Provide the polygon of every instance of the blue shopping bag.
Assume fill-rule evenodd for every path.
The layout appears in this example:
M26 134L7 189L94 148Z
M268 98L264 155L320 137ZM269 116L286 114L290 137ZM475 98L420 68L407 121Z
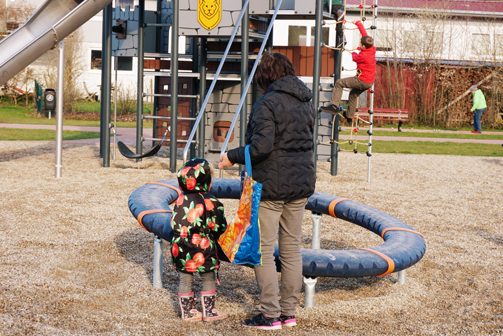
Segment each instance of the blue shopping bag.
M262 190L262 184L253 180L252 175L251 159L249 152L249 144L245 148L245 154L246 170L242 176L242 191L238 211L232 223L228 225L226 231L220 237L218 241L223 251L232 263L238 264L257 265L261 265L262 259L260 244L260 227L258 215L259 208Z

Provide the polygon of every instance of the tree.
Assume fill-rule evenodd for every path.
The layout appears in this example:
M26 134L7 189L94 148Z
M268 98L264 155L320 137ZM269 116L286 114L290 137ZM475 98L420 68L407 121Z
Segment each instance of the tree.
M435 8L416 9L413 14L404 14L402 10L403 6L380 13L379 26L376 32L376 46L378 51L384 52L385 60L378 65L378 75L376 79L376 100L377 106L393 108L408 108L411 120L422 124L452 126L459 126L470 122L471 95L458 100L455 105L447 109L447 105L467 91L468 87L487 77L493 70L492 89L489 87L484 91L493 93L501 87L495 80L501 72L498 68L498 57L503 56L503 28L500 19L478 19L472 16L455 14L448 6L452 4L448 2L434 2ZM503 94L498 93L491 98L491 105L499 110ZM491 86L491 80L483 85ZM494 111L491 106L488 110Z
M19 1L12 4L5 6L5 1L3 7L0 4L0 18L3 17L5 21L6 28L5 32L10 32L15 30L29 18L34 12L36 8L33 5L25 3L20 3ZM0 19L0 23L2 20Z
M83 88L80 79L86 70L85 55L85 50L82 46L82 33L80 28L66 38L64 44L65 61L64 68L65 73L64 78L64 104L66 109L71 109L71 102L84 97ZM57 88L57 49L53 49L44 54L42 57L47 65L42 67L42 75L45 87Z
M0 38L3 38L7 33L7 22L6 9L6 5L5 1L0 1Z

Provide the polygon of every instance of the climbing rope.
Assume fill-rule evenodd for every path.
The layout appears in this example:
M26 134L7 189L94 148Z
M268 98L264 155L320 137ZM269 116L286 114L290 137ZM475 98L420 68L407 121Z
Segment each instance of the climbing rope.
M354 144L353 152L359 154L358 145L368 146L368 150L366 153L370 161L372 141L372 114L368 121L360 117L357 109L355 116L352 120L350 128L350 139L345 141L335 141L335 121L336 115L333 116L332 125L332 130L331 139L323 144L331 144L335 143L339 145L344 144ZM346 51L351 53L359 49L348 49L344 47L347 45L345 30L351 30L358 29L357 26L349 28L345 25L349 22L346 19L346 0L344 0L344 4L342 14L339 14L339 9L337 16L337 20L331 24L342 24L342 38L340 43L335 47L324 45L328 49ZM374 30L376 29L375 22L377 15L377 7L376 0L372 0L373 4L367 7L366 0L360 0L360 22L366 22L366 9L372 9L373 13L372 17L373 23L370 29ZM358 141L358 132L365 127L369 128L367 132L369 136L368 142ZM339 74L345 71L354 71L357 69L344 69L341 61ZM371 94L371 105L370 110L373 110L373 96L374 92L373 85L370 92ZM375 31L373 31L373 37L375 41ZM341 113L338 114L343 117Z

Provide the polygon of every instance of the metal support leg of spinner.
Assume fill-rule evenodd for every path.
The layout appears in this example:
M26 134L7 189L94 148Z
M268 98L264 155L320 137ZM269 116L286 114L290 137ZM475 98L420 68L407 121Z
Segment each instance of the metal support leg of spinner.
M304 307L309 308L314 307L315 295L315 287L317 282L317 278L308 277L304 277L305 291L305 302ZM322 213L312 212L313 227L312 232L312 249L320 249L321 233L321 223Z
M154 241L154 247L153 270L153 288L155 289L159 288L163 288L162 280L163 262L163 244L162 239L156 236L155 240Z
M407 284L406 283L406 269L405 269L403 270L402 270L397 273L398 277L398 284L403 285Z

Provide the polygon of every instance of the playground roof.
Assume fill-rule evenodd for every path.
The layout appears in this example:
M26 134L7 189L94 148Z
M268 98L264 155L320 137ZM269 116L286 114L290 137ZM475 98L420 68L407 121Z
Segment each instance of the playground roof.
M475 1L453 0L378 0L378 8L382 10L391 9L397 9L406 12L411 12L423 9L439 10L444 11L449 11L458 14L475 16L479 16L485 14L489 17L493 16L493 17L503 15L503 1ZM367 6L372 4L372 0L346 0L346 6L351 7L358 6L362 4Z

